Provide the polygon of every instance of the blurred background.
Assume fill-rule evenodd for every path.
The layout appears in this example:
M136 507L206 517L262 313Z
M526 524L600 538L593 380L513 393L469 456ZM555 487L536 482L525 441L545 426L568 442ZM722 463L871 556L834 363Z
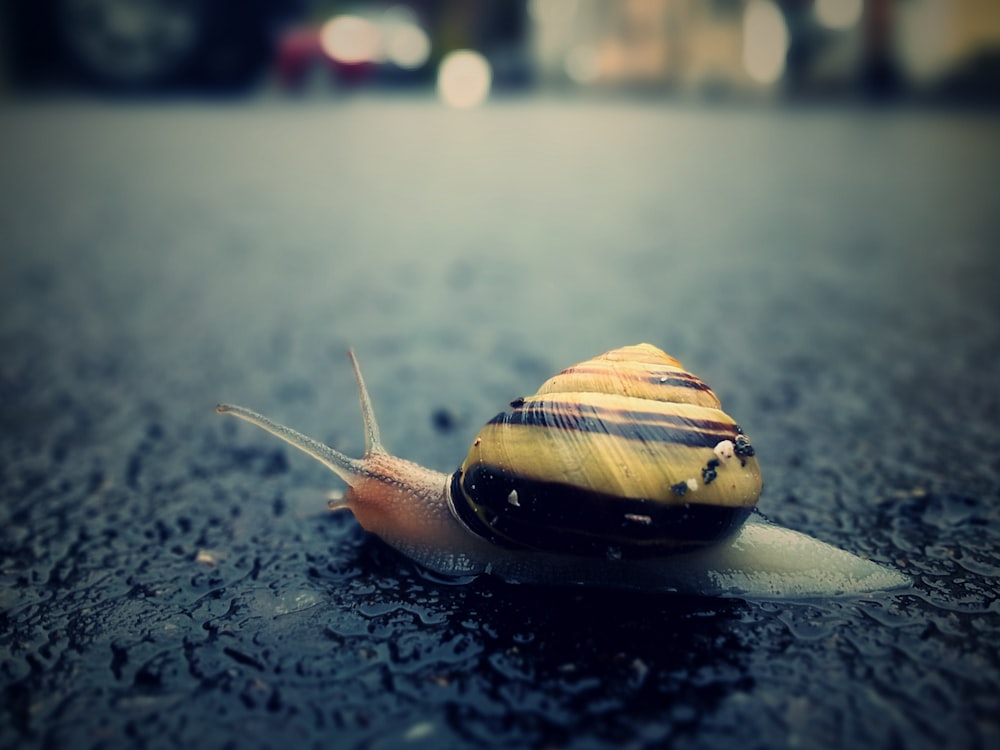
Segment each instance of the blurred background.
M531 90L583 93L629 92L651 97L782 98L904 97L924 101L996 104L1000 97L1000 5L992 0L515 0L415 0L385 3L314 0L39 0L35 2L3 1L1 49L3 89L6 93L92 91L138 94L176 90L236 93L267 89L293 95L335 96L356 89L437 90L444 101L455 106L472 106L491 94Z

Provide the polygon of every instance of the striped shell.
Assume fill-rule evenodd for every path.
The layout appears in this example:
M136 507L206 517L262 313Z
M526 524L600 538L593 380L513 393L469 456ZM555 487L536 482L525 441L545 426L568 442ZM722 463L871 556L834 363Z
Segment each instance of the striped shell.
M733 419L721 411L719 400L706 384L683 369L679 362L654 346L642 344L617 349L567 369L545 382L534 396L513 401L510 410L498 414L479 432L461 468L452 476L450 498L452 513L471 531L499 545L589 556L650 557L690 550L724 538L740 526L753 509L761 491L761 477L752 446Z

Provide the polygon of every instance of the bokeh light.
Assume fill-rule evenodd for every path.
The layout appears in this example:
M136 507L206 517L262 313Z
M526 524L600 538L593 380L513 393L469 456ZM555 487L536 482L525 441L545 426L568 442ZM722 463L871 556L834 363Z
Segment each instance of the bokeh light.
M377 26L367 19L357 16L342 15L333 18L321 28L321 44L324 51L331 59L344 64L359 64L379 61L382 56L381 34Z
M600 76L600 61L598 52L592 45L581 44L572 48L566 56L565 64L566 74L575 83L583 85L594 83Z
M430 43L425 32L417 26L406 26L393 29L391 34L386 38L386 53L389 60L402 68L409 69L415 69L424 65L429 57L430 49Z
M532 19L539 24L551 26L563 26L572 22L578 8L578 0L529 0L527 7L528 12Z
M385 55L388 60L403 69L412 70L422 67L430 57L431 43L427 34L419 24L413 12L405 6L393 6L386 11L380 23Z
M784 73L789 39L788 29L782 13L775 3L768 0L751 0L746 5L743 21L743 63L748 76L758 83L768 85L778 81Z
M457 108L467 108L474 107L482 103L488 95L492 84L492 70L487 60L480 53L470 50L456 50L445 56L440 65L438 74L437 87L439 95L447 105Z
M816 0L814 9L817 19L822 25L832 29L844 29L852 27L859 21L863 8L863 0Z

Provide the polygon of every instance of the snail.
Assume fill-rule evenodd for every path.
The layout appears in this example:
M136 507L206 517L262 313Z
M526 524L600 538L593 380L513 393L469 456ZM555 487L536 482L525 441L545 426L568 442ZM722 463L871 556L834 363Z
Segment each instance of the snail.
M534 395L512 401L509 409L490 420L476 436L462 465L450 476L391 455L383 448L371 402L356 357L350 352L367 439L365 454L357 460L246 408L221 404L216 409L257 425L320 461L349 484L341 501L331 501L330 509L349 508L361 526L428 570L447 576L495 575L510 582L550 585L576 584L641 590L752 598L829 596L899 588L909 583L902 574L795 531L763 521L754 511L763 486L755 449L709 387L663 351L649 344L622 347L568 368L546 381Z

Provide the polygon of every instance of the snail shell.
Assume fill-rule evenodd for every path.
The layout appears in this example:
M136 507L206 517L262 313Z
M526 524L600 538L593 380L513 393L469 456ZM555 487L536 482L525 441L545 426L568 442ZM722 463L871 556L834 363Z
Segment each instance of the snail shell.
M754 519L744 523L760 496L761 480L754 449L708 387L660 349L644 344L617 349L551 377L532 397L518 399L481 429L461 467L451 477L389 454L382 446L370 399L354 354L350 355L358 387L367 448L361 459L352 458L244 407L220 404L216 411L231 414L264 429L326 465L349 485L342 499L329 507L350 509L362 527L428 569L444 575L492 574L514 583L577 584L644 590L761 598L825 596L906 587L907 577L803 534Z
M761 493L761 477L754 449L735 421L721 410L718 398L702 380L684 370L678 361L652 345L642 344L617 349L565 370L546 381L533 396L515 400L510 411L500 413L481 429L460 469L453 476L450 495L453 513L470 531L497 544L589 556L653 557L703 547L729 535L746 520Z

